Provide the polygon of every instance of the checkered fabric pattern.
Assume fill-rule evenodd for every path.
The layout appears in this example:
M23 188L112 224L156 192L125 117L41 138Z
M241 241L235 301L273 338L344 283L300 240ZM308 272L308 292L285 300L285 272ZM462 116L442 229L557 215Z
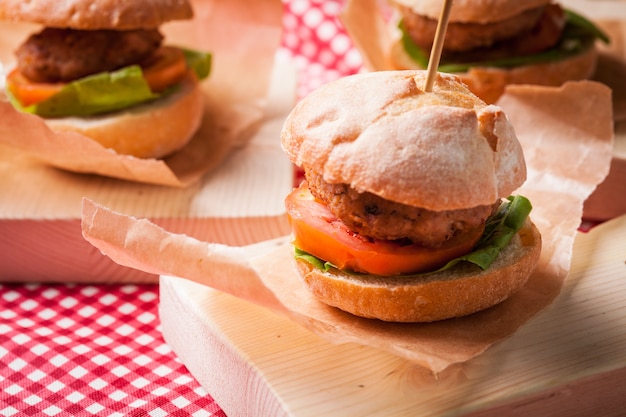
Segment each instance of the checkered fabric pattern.
M1 285L0 290L1 303L0 314L0 358L2 369L0 377L1 397L0 416L69 416L85 415L128 416L164 416L195 417L224 415L217 404L198 384L174 355L161 336L158 317L158 289L156 285L89 286L63 285Z
M342 26L339 17L344 1L332 0L293 0L284 2L285 10L283 21L284 34L283 39L284 51L292 55L299 72L298 97L302 97L311 91L328 82L341 77L359 72L362 67L361 56L352 43Z
M167 416L180 417L225 416L223 412L211 397L197 382L165 343L160 332L158 313L158 289L156 285L25 285L0 283L0 416ZM302 97L325 82L360 71L361 61L337 18L344 2L337 0L285 0L283 49L279 53L291 55L299 71L298 97Z

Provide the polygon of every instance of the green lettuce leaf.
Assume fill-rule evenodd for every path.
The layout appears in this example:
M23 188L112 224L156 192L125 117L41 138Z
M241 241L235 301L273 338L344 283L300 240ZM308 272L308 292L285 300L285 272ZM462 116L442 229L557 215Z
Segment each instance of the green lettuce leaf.
M569 10L565 10L566 16L566 24L560 41L555 47L537 54L471 62L447 62L442 58L438 71L451 73L468 71L472 67L478 66L507 68L524 65L555 61L579 54L591 47L596 38L607 44L611 41L606 34L589 20L582 16ZM405 29L402 21L398 24L402 34L401 39L402 44L409 57L417 63L421 68L428 68L429 53L413 42Z
M208 77L210 74L212 62L212 55L209 53L182 48L181 48L184 54L187 65L190 68L194 71L198 79L202 80Z
M141 67L135 65L123 68L116 71L100 73L85 77L67 84L62 90L45 101L26 107L21 107L22 111L39 115L43 117L85 116L120 110L159 97L159 95L152 92L142 75Z
M61 91L44 101L33 105L24 107L14 97L10 97L12 104L18 109L24 112L36 114L43 117L88 116L117 111L159 98L176 90L175 86L160 94L153 93L143 76L141 68L137 65L133 65L111 72L105 72L92 75L68 83ZM211 68L211 54L182 48L188 67L192 69L200 80L209 76Z
M567 20L571 25L578 28L582 31L587 33L595 38L600 39L603 43L608 44L610 43L610 39L607 34L598 27L593 23L583 16L573 11L566 9L565 11Z
M327 271L332 268L336 268L331 262L324 261L319 258L304 251L294 246L294 258L304 260L310 263L320 270Z
M532 209L530 201L526 198L518 195L510 197L500 205L498 212L489 218L484 232L479 241L472 252L468 254L450 261L450 262L437 271L446 270L463 261L470 262L485 270L493 263L499 254L509 243L512 238L523 226Z
M406 277L425 275L450 269L461 262L469 262L485 270L493 263L500 253L523 226L532 209L530 201L525 197L518 195L511 196L504 200L495 214L488 219L484 232L472 252L452 260L438 270L417 274L407 274ZM336 267L330 263L320 259L296 247L294 257L305 260L321 270L326 271Z

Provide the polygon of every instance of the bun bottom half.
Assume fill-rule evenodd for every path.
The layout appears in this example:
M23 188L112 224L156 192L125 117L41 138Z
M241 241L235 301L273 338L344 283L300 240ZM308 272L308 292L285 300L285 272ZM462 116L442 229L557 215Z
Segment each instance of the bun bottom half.
M591 47L581 53L562 60L518 66L513 68L475 67L464 73L456 73L473 93L489 104L494 104L504 92L507 85L512 84L523 84L553 86L559 86L568 81L582 80L591 78L595 72L598 54L595 47ZM409 57L399 40L392 44L389 54L388 60L391 67L398 70L409 69L423 69Z
M445 271L422 275L410 276L382 277L370 275L351 275L335 269L325 272L300 259L295 260L296 268L310 291L321 301L357 316L392 322L429 322L464 316L493 306L505 300L524 285L538 262L541 250L541 236L537 227L528 219L525 225L487 270L483 270L471 263L461 263Z
M77 132L98 142L105 147L115 150L118 154L129 155L141 158L161 158L178 150L186 145L200 126L204 107L203 96L196 78L191 73L183 79L176 91L165 97L121 111L90 117L69 117L50 119L45 119L46 123L52 130Z

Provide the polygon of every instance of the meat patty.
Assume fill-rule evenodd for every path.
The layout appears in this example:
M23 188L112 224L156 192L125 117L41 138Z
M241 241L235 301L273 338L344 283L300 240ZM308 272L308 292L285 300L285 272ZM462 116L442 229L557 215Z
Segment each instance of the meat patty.
M558 4L551 4L546 6L544 12L536 25L528 32L514 38L499 42L488 48L480 48L469 51L456 52L454 51L444 51L442 60L450 62L478 62L488 60L495 60L506 57L530 55L535 54L550 49L560 41L566 21L565 12Z
M536 44L531 47L525 46L531 52L546 49L554 45L558 41L563 24L554 20L564 20L562 8L554 3L550 5L530 9L510 18L500 21L484 24L465 22L450 22L447 27L444 47L445 51L462 52L484 48L490 48L495 45L517 38L525 44ZM438 20L415 14L409 8L401 7L401 12L405 29L414 42L424 49L430 50L434 40ZM557 35L549 38L542 33L543 36L533 36L533 32L546 31L545 26L553 27L560 25ZM509 51L517 47L507 44ZM515 51L516 55L522 51Z
M361 193L353 189L346 184L331 184L324 181L322 176L308 169L305 174L311 193L318 199L326 203L331 212L352 230L362 235L377 239L394 240L407 239L412 242L435 248L443 246L447 241L465 232L473 232L478 228L483 228L486 220L499 206L499 201L493 204L466 209L446 211L433 211L389 201L368 192Z
M120 31L114 30L81 30L50 28L44 28L41 32L32 35L16 50L17 65L20 72L29 79L36 82L66 82L104 71L112 71L129 65L136 64L149 57L160 47L163 37L157 29Z

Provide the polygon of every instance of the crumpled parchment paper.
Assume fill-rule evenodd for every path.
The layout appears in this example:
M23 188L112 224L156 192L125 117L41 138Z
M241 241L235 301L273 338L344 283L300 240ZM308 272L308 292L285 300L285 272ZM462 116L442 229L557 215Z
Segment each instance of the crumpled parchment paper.
M438 373L451 365L467 361L508 336L557 298L568 272L572 256L572 244L582 217L583 202L607 174L612 153L613 136L611 90L598 82L583 81L569 83L560 88L523 86L511 87L499 102L513 123L527 158L528 180L517 192L530 198L534 208L531 216L542 233L543 249L539 264L525 286L506 301L490 309L465 317L426 324L399 324L359 318L320 303L305 288L292 265L292 249L288 237L245 247L233 247L195 240L184 235L173 234L144 219L139 219L116 213L89 200L83 200L82 228L84 237L117 263L149 272L188 279L266 307L287 316L324 338L334 343L353 342L389 351Z

